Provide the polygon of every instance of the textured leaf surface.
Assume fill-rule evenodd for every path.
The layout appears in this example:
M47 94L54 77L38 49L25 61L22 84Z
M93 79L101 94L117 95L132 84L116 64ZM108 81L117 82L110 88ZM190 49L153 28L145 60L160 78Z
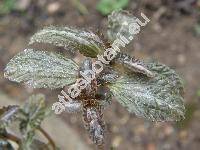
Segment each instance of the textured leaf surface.
M112 41L116 40L118 38L118 34L123 35L128 40L130 36L134 37L132 36L134 35L129 32L129 28L130 24L137 22L136 21L136 17L135 17L127 12L128 11L113 11L108 17L108 31L107 29L108 38Z
M102 113L100 109L93 107L89 108L87 108L83 109L83 115L85 126L88 131L90 135L91 140L96 144L98 145L102 145L104 142L105 123L104 122L102 119Z
M15 119L17 115L19 110L19 106L14 105L12 106L4 107L0 109L0 128L4 128L5 127L9 124Z
M29 124L33 124L31 126L35 127L39 126L42 121L47 115L48 113L47 108L45 102L45 96L42 94L38 94L36 95L32 95L25 104L23 109L24 113L28 116Z
M122 53L118 53L117 57L112 61L115 62L115 65L119 65L120 64L124 66L122 67L124 67L130 70L130 71L137 72L147 75L149 77L154 77L154 74L146 68L145 62L144 64L143 61L141 61L135 58L128 55L129 54Z
M46 106L45 101L45 96L41 94L36 94L38 95L32 95L25 104L23 109L22 112L24 115L24 119L21 120L20 125L20 130L23 136L22 143L21 147L23 148L21 149L30 149L32 143L34 139L35 133L35 129L37 129L40 127L41 123L49 113L49 112Z
M72 83L76 81L76 77L78 68L77 64L70 59L64 57L58 54L47 52L39 51L35 51L31 49L27 49L22 52L21 52L13 58L10 61L7 65L5 69L5 77L12 81L21 82L23 82L28 85L34 88L60 88L64 86Z
M153 63L147 64L149 70L156 74L154 78L149 78L141 74L133 74L121 77L118 80L115 84L110 84L109 86L115 97L117 101L127 108L129 112L134 112L138 116L146 118L153 121L171 121L183 119L185 110L183 102L183 97L181 96L183 91L183 86L181 80L177 74L173 70L166 66L161 64Z
M39 31L31 37L29 44L38 43L45 43L52 44L56 46L63 47L67 50L73 51L78 50L84 55L90 57L96 57L97 55L98 54L104 50L104 46L102 41L101 41L99 37L92 32L91 31L87 31L79 30L67 27L56 27L52 26L50 27L46 27L43 29Z
M79 112L80 111L82 106L81 102L77 101L67 101L65 104L65 109L68 113L72 113Z

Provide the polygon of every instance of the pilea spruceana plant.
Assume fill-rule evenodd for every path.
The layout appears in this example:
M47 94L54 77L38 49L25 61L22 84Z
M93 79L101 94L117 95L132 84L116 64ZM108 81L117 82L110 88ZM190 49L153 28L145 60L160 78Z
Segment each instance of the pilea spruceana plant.
M105 124L103 120L103 110L110 105L113 97L131 113L134 113L138 116L153 121L178 121L184 118L185 108L183 102L183 85L182 81L175 71L163 64L156 62L144 62L128 55L128 54L119 52L109 64L104 64L103 71L95 75L95 78L86 87L77 98L65 103L65 109L69 112L76 112L82 110L85 126L88 131L93 142L98 145L102 145L104 141ZM126 11L116 11L108 16L108 37L107 41L103 36L88 30L81 30L69 27L57 27L53 26L47 27L39 31L32 36L29 43L30 46L36 43L42 44L43 43L61 47L68 52L81 54L85 56L85 60L79 64L76 62L68 55L56 52L42 51L29 48L21 52L12 58L5 68L5 77L12 81L24 83L34 88L47 88L54 89L66 87L75 83L77 79L81 77L80 71L91 70L93 61L97 59L97 56L103 54L106 48L111 47L111 43L118 38L119 33L125 37L131 37L127 27L137 19Z
M23 107L21 107L17 105L11 105L0 108L0 149L3 150L12 150L16 149L23 150L48 150L52 149L53 150L57 150L58 148L56 147L54 142L48 134L41 126L42 121L47 117L50 115L51 111L47 105L46 106L45 97L43 94L36 94L38 95L33 95L28 98ZM38 132L45 137L48 141L48 143L44 143L41 139L37 139L36 136Z

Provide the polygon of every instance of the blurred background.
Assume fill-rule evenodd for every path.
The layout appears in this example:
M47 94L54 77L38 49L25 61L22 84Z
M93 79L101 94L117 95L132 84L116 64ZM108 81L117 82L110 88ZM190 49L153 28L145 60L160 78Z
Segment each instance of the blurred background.
M105 110L104 115L107 127L106 140L106 149L123 150L194 150L198 150L200 146L200 49L200 0L98 0L18 0L0 0L0 106L7 105L13 103L23 103L30 94L41 92L46 95L49 105L56 101L61 89L57 90L37 90L29 89L23 85L8 81L3 76L3 70L8 62L13 56L27 47L29 37L35 32L44 26L51 25L62 25L78 27L99 31L106 35L107 21L107 16L113 9L123 8L129 11L139 18L142 11L151 21L145 26L128 47L126 51L130 54L145 60L151 58L156 59L165 64L175 69L180 75L184 79L185 89L186 119L180 122L168 123L156 123L137 118L134 114L130 114L114 100L111 106ZM81 114L71 114L63 113L62 115L56 116L43 124L43 127L47 130L59 146L64 150L71 150L78 149L83 150L96 149L88 137L87 131L84 128Z

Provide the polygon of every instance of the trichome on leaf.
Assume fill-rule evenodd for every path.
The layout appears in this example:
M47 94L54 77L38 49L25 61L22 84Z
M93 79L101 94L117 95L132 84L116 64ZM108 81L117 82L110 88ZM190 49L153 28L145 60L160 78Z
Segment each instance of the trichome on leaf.
M23 107L17 106L16 105L0 108L0 149L5 150L13 150L17 148L17 149L22 150L45 150L43 149L49 150L51 149L56 150L56 148L55 144L48 134L41 128L41 124L44 119L49 115L50 111L48 107L47 107L45 103L45 99L44 95L40 94L36 94L38 95L33 95L28 99ZM44 143L44 142L37 139L36 140L35 134L36 136L36 131L40 132L46 137L49 142L50 143ZM18 132L16 131L20 131L20 136L16 134L14 134ZM17 147L12 143L12 142L16 143ZM11 126L14 125L14 128Z
M67 101L65 104L65 109L69 112L74 112L82 110L86 129L87 129L93 142L99 145L103 144L105 125L103 119L103 110L111 104L112 97L116 97L114 98L131 113L135 113L137 116L145 118L152 121L177 121L183 119L185 110L183 102L183 85L181 79L175 72L175 71L162 64L154 62L143 62L131 57L126 54L118 53L116 57L108 64L104 65L104 69L101 73L97 74L94 80L88 85L86 87L77 98L72 101ZM64 27L46 27L33 35L30 40L29 44L42 43L53 44L51 45L62 47L68 51L75 52L79 52L87 57L80 65L70 58L70 56L66 56L53 52L46 51L46 52L33 49L27 49L14 56L7 65L5 69L5 77L12 81L21 82L33 87L34 88L49 88L53 89L60 88L71 85L73 83L80 77L80 71L91 69L92 62L109 47L109 41L114 41L117 37L117 33L122 33L125 37L129 36L128 27L130 23L135 21L135 17L123 11L121 11L112 13L109 17L108 42L105 42L99 35L89 31L79 30L74 28ZM27 127L27 123L25 122L20 126ZM37 127L36 123L33 127Z

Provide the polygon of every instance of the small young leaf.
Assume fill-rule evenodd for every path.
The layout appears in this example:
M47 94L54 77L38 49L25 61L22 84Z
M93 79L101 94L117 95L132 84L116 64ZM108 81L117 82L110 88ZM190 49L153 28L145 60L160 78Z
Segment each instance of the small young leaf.
M141 61L135 58L128 55L129 54L122 53L118 53L117 57L112 61L115 62L117 64L122 64L123 66L131 71L140 73L144 74L149 77L154 77L154 74L150 71L148 69L145 64L146 63L144 63Z
M99 85L104 85L106 83L115 83L118 77L119 77L119 73L112 68L114 67L106 66L105 65L104 69L97 78L97 81ZM112 63L113 65L113 62Z
M23 82L28 85L34 88L60 88L64 86L72 83L76 81L76 77L78 73L78 65L73 61L60 55L55 53L39 51L35 51L31 49L27 49L22 52L21 52L13 58L10 61L7 65L5 69L5 77L12 81L21 82Z
M118 81L114 84L110 84L109 86L115 97L118 102L128 109L129 112L134 112L138 116L146 118L153 121L168 121L181 120L184 116L185 109L184 107L182 94L183 88L182 82L178 75L175 72L175 71L164 65L156 63L148 63L147 65L149 70L151 70L156 76L152 78L149 78L141 74L132 73L131 75L124 76L118 79Z
M0 128L3 128L9 124L15 119L17 114L19 110L19 106L14 105L12 106L4 107L0 109Z
M100 13L101 12L102 15L107 15L113 11L116 10L124 8L128 5L129 1L130 0L102 0L98 3L97 8L97 9Z
M23 109L24 115L25 113L28 118L26 118L30 121L28 122L31 127L34 128L38 127L46 116L47 116L49 111L48 110L45 103L45 96L42 94L38 94L36 95L32 95L25 104Z
M118 37L119 39L119 34L123 36L127 39L128 39L132 36L133 38L133 34L131 34L129 30L130 26L132 23L136 23L136 17L135 17L127 12L128 11L124 11L120 10L122 11L113 11L108 17L108 28L107 32L109 40L113 41L117 39Z
M67 101L65 107L65 108L68 113L72 113L79 112L81 110L82 104L81 102L76 100L77 101L73 100L75 101Z
M104 142L104 133L105 127L104 127L105 125L103 120L102 119L102 114L101 110L100 110L96 108L93 107L89 108L85 108L83 111L83 115L85 126L88 131L90 135L91 140L96 144L98 145L102 145Z
M69 50L73 52L76 50L80 50L78 51L85 56L90 57L96 57L100 52L104 51L104 45L100 38L97 35L90 31L79 30L67 27L59 27L49 26L51 27L46 27L43 29L34 34L31 38L29 44L38 43L45 43L52 44L56 46L63 47L67 50Z
M44 119L49 113L49 112L46 106L45 101L45 96L41 94L36 94L38 95L32 95L25 104L23 109L22 112L24 115L25 116L24 119L21 120L20 125L20 130L23 136L22 142L21 149L28 149L30 148L32 143L34 139L35 134L35 130L39 128L41 124L41 123Z

